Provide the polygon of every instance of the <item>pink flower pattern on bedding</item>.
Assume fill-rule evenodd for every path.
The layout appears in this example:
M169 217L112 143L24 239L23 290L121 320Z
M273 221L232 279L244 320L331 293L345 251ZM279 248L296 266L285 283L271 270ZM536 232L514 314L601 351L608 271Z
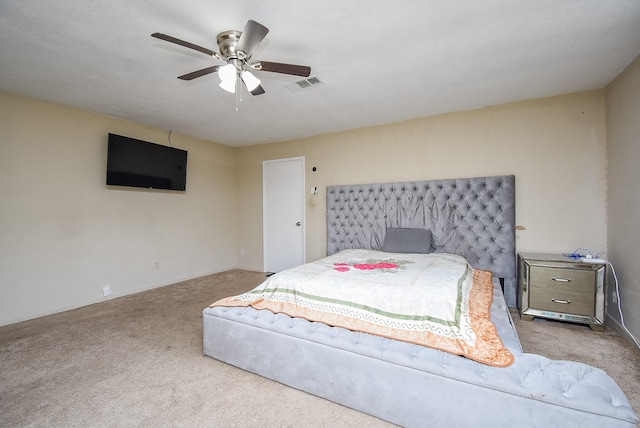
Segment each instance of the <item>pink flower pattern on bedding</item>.
M363 270L373 270L378 269L385 270L396 269L400 267L398 264L387 261L370 261L366 263L360 263L351 265L348 263L340 262L334 263L335 270L341 272L345 272L349 271L352 267L356 269Z

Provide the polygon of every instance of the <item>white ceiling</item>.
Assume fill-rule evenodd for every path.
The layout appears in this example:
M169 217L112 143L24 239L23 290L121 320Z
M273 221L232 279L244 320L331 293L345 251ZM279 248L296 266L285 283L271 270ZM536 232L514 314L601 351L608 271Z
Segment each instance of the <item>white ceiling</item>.
M287 1L243 0L214 1L210 0L0 0L0 91L15 94L121 118L231 146L269 143L528 99L605 87L640 54L640 0L352 0ZM299 77L256 71L267 94L245 97L236 113L234 96L220 89L216 73L186 82L175 77L221 62L212 57L150 37L153 32L164 33L217 51L216 34L229 29L242 30L248 19L256 20L271 30L253 54L253 59L307 65L325 84L295 93L285 87Z

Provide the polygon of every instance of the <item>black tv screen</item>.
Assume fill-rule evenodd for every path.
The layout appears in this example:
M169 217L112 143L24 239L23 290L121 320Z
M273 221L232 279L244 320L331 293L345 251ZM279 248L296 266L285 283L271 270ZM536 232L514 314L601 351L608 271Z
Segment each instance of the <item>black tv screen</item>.
M186 191L187 155L187 151L167 146L160 145L128 137L109 133L108 140L107 171L106 184L109 185Z

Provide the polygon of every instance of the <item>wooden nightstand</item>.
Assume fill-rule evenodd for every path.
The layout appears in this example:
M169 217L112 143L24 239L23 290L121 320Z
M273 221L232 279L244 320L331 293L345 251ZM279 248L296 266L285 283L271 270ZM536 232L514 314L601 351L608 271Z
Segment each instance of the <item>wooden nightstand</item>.
M593 330L604 331L606 292L606 263L586 263L557 254L519 253L518 258L518 284L519 288L518 299L521 319L530 321L537 317L588 324Z

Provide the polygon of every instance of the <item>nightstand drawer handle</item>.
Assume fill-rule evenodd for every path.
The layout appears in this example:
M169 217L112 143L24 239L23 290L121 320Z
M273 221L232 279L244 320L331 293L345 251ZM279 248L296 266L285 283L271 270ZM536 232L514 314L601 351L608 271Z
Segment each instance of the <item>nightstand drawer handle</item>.
M555 303L565 304L569 304L572 302L569 300L564 300L552 298L551 301L553 301Z
M552 277L553 282L554 281L561 282L571 282L571 279L564 278L560 278Z

